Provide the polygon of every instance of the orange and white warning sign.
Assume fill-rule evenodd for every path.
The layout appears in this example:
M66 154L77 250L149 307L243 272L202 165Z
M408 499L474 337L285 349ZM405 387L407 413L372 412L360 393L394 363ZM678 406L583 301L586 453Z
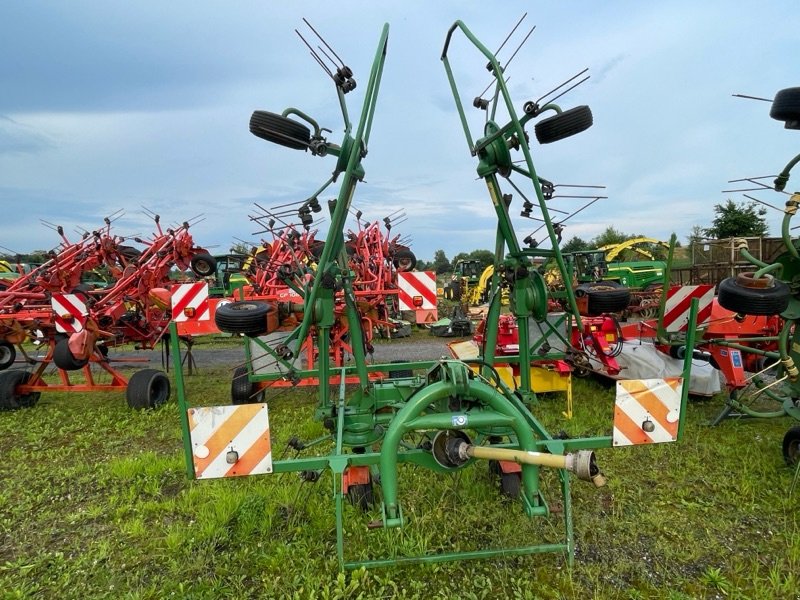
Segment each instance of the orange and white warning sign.
M194 321L202 321L210 319L209 303L209 295L208 284L204 282L194 282L196 283L183 284L176 286L171 296L172 310L172 318L176 323Z
M196 479L204 479L272 473L271 445L267 404L263 403L191 408L188 412L195 475Z
M613 435L613 446L619 446L671 442L677 439L680 418L681 396L683 380L679 377L661 379L617 380Z
M436 286L436 276L434 272L430 271L413 271L411 272L399 272L397 281L398 289L398 301L400 310L413 310L420 309L429 310L436 309L437 305Z
M51 299L51 305L54 315L54 322L56 327L56 331L60 333L74 333L82 331L86 322L88 311L85 303L80 296L73 294L67 294L53 293Z

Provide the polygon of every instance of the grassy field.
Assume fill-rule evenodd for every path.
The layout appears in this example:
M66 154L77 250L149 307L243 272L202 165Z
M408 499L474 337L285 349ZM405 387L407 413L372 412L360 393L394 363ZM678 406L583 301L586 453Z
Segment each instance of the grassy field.
M130 412L121 394L49 394L32 409L0 414L0 597L7 598L594 598L800 598L800 490L789 496L793 473L783 463L779 444L791 420L728 421L713 429L705 425L721 406L720 399L691 402L684 441L656 447L600 451L599 461L610 482L601 490L574 480L573 499L577 553L572 570L560 554L337 573L331 478L326 472L317 483L304 483L293 474L193 483L185 475L176 402L150 413ZM379 506L366 514L346 505L346 553L350 559L521 544L558 539L562 526L555 475L543 474L543 486L555 510L551 518L527 519L518 503L501 497L485 465L479 464L445 477L411 467L401 468L400 500L411 523L401 530L367 530L366 523L380 517ZM613 391L595 381L575 382L576 417L568 422L562 419L563 397L546 396L534 411L554 433L562 429L574 436L610 429ZM273 446L280 456L290 435L308 439L322 434L322 427L310 419L315 401L312 389L282 394L270 400ZM221 368L196 374L187 380L191 403L227 403L231 370Z

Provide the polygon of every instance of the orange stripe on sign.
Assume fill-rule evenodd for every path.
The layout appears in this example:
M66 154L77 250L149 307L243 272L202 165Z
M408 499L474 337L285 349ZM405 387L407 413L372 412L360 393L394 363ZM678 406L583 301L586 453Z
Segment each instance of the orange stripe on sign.
M200 459L195 456L195 468L196 476L199 477L205 469L221 452L225 452L230 445L232 441L249 423L261 409L261 404L246 404L238 406L236 410L230 415L210 437L204 445L209 449L209 453L206 458Z
M667 419L667 415L670 411L656 394L639 380L621 380L620 383L627 392L633 396L634 400L648 412L652 418L660 424L672 437L676 437L678 424L677 420L671 424Z
M653 443L653 441L647 433L642 429L640 424L636 423L616 405L614 417L614 428L624 435L633 444L644 444Z
M271 452L271 445L269 435L267 434L258 439L239 459L225 474L225 477L247 475Z

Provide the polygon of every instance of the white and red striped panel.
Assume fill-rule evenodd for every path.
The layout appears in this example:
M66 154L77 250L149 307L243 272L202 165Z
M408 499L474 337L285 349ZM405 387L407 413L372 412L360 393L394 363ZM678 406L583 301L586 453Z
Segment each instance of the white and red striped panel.
M617 381L613 434L613 446L619 446L671 442L677 439L680 417L682 378L674 377L661 379L621 380Z
M172 319L177 323L192 321L204 321L210 319L208 283L203 282L198 282L194 283L177 285L171 296L172 308Z
M398 285L399 291L398 296L399 306L400 310L431 310L436 308L437 299L436 294L436 276L434 272L430 271L415 271L411 272L398 272ZM414 301L414 297L422 297L422 306L415 306Z
M195 474L196 479L204 479L272 473L272 460L267 403L250 404L192 408L188 410L190 433Z
M54 293L51 298L51 305L54 315L54 320L57 332L62 333L75 333L83 330L87 319L88 311L85 302L80 296L73 294L66 294Z
M697 298L699 302L697 322L698 326L706 324L711 317L712 303L714 296L714 288L710 285L695 285L674 287L668 290L664 313L663 325L666 331L673 332L684 331L688 328L689 312L692 299Z

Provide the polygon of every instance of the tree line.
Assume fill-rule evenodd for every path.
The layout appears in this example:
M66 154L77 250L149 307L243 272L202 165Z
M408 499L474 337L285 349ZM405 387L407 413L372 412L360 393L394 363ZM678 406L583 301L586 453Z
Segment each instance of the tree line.
M743 202L737 203L729 199L725 202L714 206L714 217L709 227L694 225L686 239L689 244L705 239L724 239L734 237L766 237L769 232L765 216L768 209L753 202ZM444 250L438 249L434 254L433 261L418 260L417 270L433 270L438 274L451 273L460 260L478 260L482 268L494 263L494 253L488 250L474 250L470 252L461 252L455 255L452 260L448 259ZM609 225L605 230L595 237L587 240L574 236L559 246L562 252L573 252L596 249L605 246L621 243L630 239L646 236L635 234L626 234ZM656 245L647 249L657 258L663 258L664 250Z

